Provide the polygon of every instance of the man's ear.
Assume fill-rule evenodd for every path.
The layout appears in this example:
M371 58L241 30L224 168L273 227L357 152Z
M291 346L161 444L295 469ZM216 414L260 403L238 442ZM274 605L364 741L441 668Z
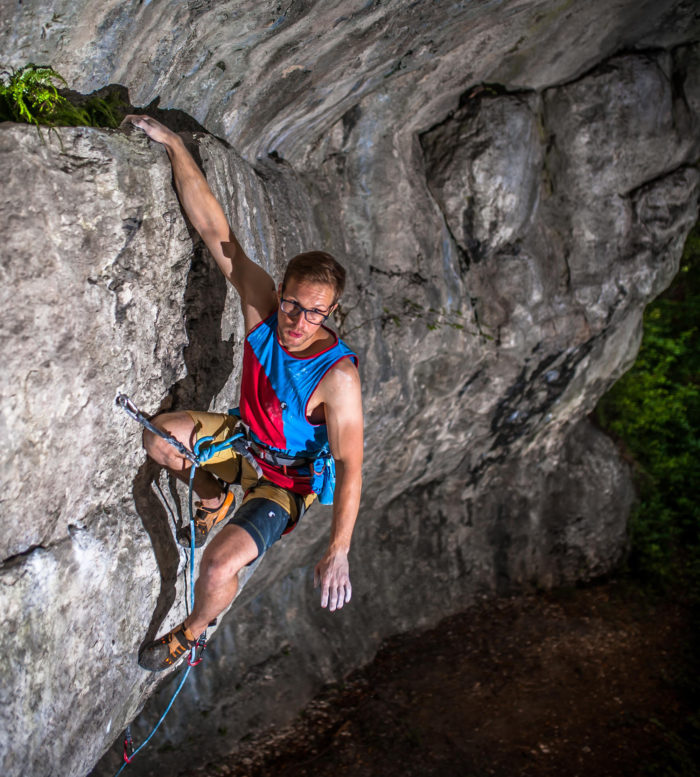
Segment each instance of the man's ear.
M281 298L283 293L283 286L282 282L280 282L277 288L277 293L279 298Z

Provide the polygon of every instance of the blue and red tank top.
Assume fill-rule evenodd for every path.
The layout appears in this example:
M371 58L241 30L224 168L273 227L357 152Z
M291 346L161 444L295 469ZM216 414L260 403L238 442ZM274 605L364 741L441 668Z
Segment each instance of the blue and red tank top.
M328 454L329 448L326 423L314 424L307 419L308 403L313 393L327 372L342 359L349 358L357 365L358 357L331 329L324 328L333 335L334 342L321 352L307 357L299 357L289 352L280 344L277 334L277 311L251 330L245 338L240 399L240 416L249 428L253 441L291 458L304 458L313 459ZM258 459L265 479L300 494L307 494L313 492L310 468L286 469Z

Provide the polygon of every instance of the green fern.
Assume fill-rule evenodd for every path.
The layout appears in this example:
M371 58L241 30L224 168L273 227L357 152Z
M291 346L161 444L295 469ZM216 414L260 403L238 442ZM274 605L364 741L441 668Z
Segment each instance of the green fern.
M56 84L67 86L66 81L53 68L30 63L18 70L4 71L0 74L2 81L0 85L0 119L35 124L52 124L57 109L66 99L60 95Z
M128 106L116 91L110 91L100 96L83 97L74 93L68 98L58 90L67 86L65 79L50 66L40 66L30 63L23 67L0 72L0 121L12 121L52 127L63 126L95 126L116 128L128 110Z

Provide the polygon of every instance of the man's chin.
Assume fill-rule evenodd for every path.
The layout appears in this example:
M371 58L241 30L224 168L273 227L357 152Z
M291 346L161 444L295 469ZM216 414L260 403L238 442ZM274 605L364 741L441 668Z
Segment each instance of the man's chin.
M288 349L292 349L303 345L305 341L304 335L295 336L288 332L282 332L280 336L280 340L283 345Z

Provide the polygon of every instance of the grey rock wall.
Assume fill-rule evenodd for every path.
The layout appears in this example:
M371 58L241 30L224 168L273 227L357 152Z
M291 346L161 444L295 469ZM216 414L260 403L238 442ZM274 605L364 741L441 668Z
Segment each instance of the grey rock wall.
M497 3L353 2L245 3L11 3L3 1L0 50L7 65L49 61L83 92L115 81L129 87L132 103L184 110L231 145L205 134L187 138L248 253L275 276L295 252L319 246L345 259L351 281L337 318L338 330L360 353L367 424L365 491L351 559L355 593L351 606L333 615L320 609L310 578L327 536L329 512L319 507L263 559L213 637L207 662L195 671L157 737L129 768L133 774L181 770L185 745L189 766L231 752L244 734L286 721L321 686L371 658L383 636L429 624L481 595L589 579L612 569L624 553L626 516L633 497L627 472L610 442L584 419L599 397L635 358L644 305L668 284L676 271L683 239L698 215L700 135L699 19L692 2ZM183 618L185 554L173 540L173 524L182 521L182 493L144 459L137 426L112 404L117 391L126 391L147 411L190 406L221 410L236 404L242 333L237 300L184 220L171 185L167 155L137 133L77 128L41 136L32 128L0 124L0 198L3 478L2 647L10 665L0 688L0 762L4 775L87 774L151 695L133 733L142 742L180 679L161 684L135 664L138 645ZM118 768L119 743L93 772L109 776Z

